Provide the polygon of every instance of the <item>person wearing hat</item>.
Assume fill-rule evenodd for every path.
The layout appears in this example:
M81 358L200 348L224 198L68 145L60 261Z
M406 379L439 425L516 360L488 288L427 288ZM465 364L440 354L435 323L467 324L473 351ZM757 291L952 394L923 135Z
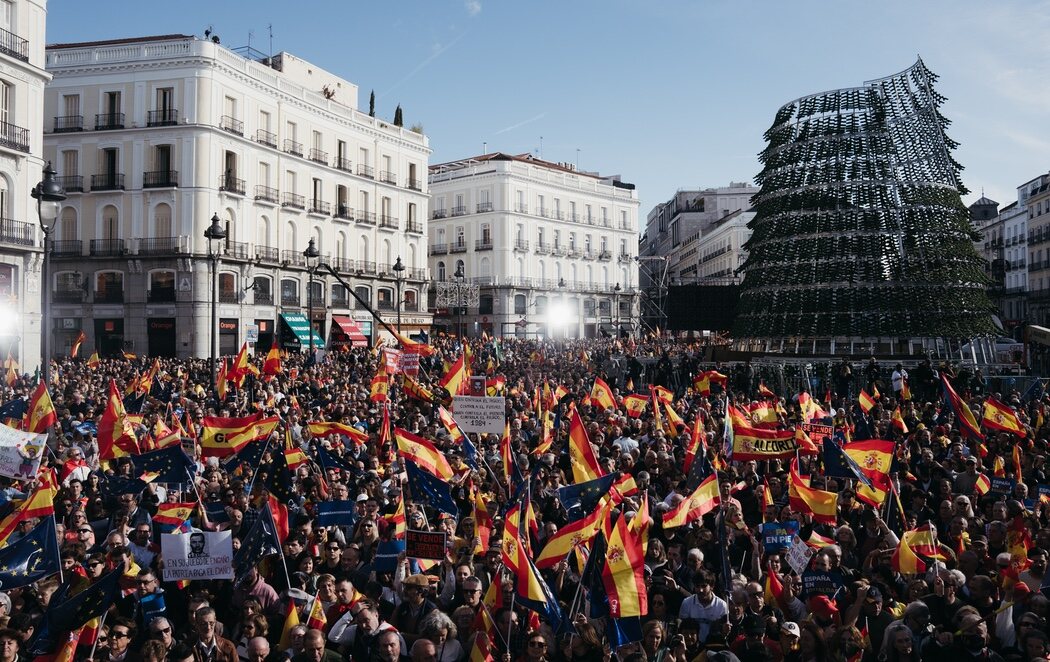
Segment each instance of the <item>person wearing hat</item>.
M866 624L870 642L882 642L886 629L895 619L884 607L884 601L882 593L876 585L864 584L856 588L856 600L847 611L843 618L843 622L847 624Z
M824 631L826 640L835 632L839 619L839 609L833 600L825 595L816 595L809 598L807 605L810 613L810 619Z
M800 651L801 630L798 623L789 621L781 624L779 628L779 643L780 657L785 660L792 660L797 659L801 660Z
M773 649L779 650L778 642L767 637L765 619L757 614L748 614L743 621L743 634L735 640L731 646L731 651L739 657L742 662L773 660L778 659L773 653Z
M437 608L436 604L428 598L431 583L427 575L421 574L413 574L403 580L401 584L403 599L401 603L395 610L390 622L403 636L410 646L418 637L420 632L419 624L426 615Z

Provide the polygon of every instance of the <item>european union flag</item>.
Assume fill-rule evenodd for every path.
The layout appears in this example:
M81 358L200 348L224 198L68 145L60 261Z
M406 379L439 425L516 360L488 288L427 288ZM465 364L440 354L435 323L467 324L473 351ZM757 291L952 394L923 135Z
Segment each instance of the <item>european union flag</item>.
M28 409L28 402L23 398L17 398L0 406L0 420L9 419L22 419Z
M713 471L706 455L697 453L691 465L689 473L687 477L687 489L690 494L699 486L701 482L709 476Z
M180 445L177 444L131 457L137 475L147 472L159 474L155 481L161 483L184 483L192 481L195 468L195 463L189 458Z
M282 449L278 447L270 453L272 460L266 484L267 490L280 501L286 504L295 499L296 495L292 492L293 478L292 473L288 466L286 458Z
M349 500L339 500L333 501L318 502L316 510L316 526L325 527L347 525L351 525L353 521L357 519L356 512L356 502Z
M54 517L45 517L28 534L16 542L0 549L0 587L4 590L12 589L28 585L60 571L60 561Z
M126 396L122 399L123 404L127 413L132 414L137 414L141 412L142 408L145 403L146 397L145 393L140 394L136 391Z
M864 474L853 458L847 455L839 445L830 439L824 438L823 456L826 476L834 476L854 479L859 481L868 487L874 489L871 479Z
M268 445L268 442L264 440L258 440L249 443L239 451L222 461L223 468L230 474L240 465L247 465L253 469L259 467Z
M434 508L458 518L459 510L450 493L448 484L442 481L428 472L420 468L410 460L404 461L413 500L419 502L425 502Z
M280 544L270 508L262 508L260 515L242 541L239 550L234 554L233 567L236 581L242 580L247 574L249 570L255 566L266 556L281 553Z
M316 445L315 449L318 462L324 470L335 468L340 469L352 475L358 475L361 471L355 466L334 453L320 445Z
M225 504L218 502L208 502L204 504L209 523L223 523L231 521L226 509Z
M64 599L57 604L53 598L46 615L49 630L53 632L63 632L77 629L93 618L100 617L120 595L119 581L126 569L122 566L109 572L96 582L80 593L68 599ZM63 599L68 591L68 587L62 593Z
M1045 392L1046 380L1039 378L1035 378L1021 396L1021 400L1026 403L1030 402L1033 400L1041 400ZM2 410L0 410L0 415L2 415Z
M118 475L114 475L105 478L101 485L101 489L103 494L111 498L115 498L125 494L130 494L137 495L147 488L147 483L139 478L131 478Z
M557 490L558 498L567 512L569 521L576 521L593 512L602 497L606 495L615 481L621 476L617 471L602 477L582 483L568 485Z
M478 460L478 450L467 434L464 432L461 446L464 456L465 463L475 471L480 471L480 468Z
M83 436L93 435L97 435L97 424L93 421L85 421L85 422L72 426L74 430Z
M398 556L406 550L406 542L402 540L379 541L373 564L373 568L377 573L386 572L396 572Z
M610 646L614 649L634 642L640 642L642 639L642 632L640 616L632 616L634 617L614 618L608 619L606 634L610 642Z

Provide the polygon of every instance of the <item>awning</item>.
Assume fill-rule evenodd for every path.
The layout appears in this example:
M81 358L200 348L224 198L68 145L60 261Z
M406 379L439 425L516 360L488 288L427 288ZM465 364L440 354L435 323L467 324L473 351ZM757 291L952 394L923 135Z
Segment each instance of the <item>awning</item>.
M608 337L615 337L616 333L616 328L613 324L609 323L601 323L599 327L601 332Z
M333 323L340 328L345 335L350 339L352 346L362 346L367 347L369 343L368 339L363 333L357 323L351 318L347 316L333 315L332 318Z
M1029 342L1033 342L1045 345L1050 345L1050 329L1035 325L1028 325L1027 330L1028 338Z
M280 317L294 334L303 346L312 346L316 348L324 348L324 341L313 329L306 317L301 313L281 313Z

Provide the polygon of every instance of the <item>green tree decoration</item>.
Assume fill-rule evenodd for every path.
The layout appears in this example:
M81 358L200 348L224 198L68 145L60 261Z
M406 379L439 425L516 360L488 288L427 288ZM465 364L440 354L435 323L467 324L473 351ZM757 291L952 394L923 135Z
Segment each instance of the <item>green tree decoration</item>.
M403 127L403 121L402 110L400 105L398 105L395 110L393 122L394 126Z
M375 117L375 95L373 89L370 94L369 103L369 108L368 115L371 117Z
M753 233L745 245L748 255L741 269L744 275L734 335L738 338L833 337L881 336L969 338L993 331L986 279L973 243L978 238L960 196L967 192L960 179L961 166L951 156L957 144L944 134L949 121L939 113L944 98L932 88L937 78L920 59L903 72L856 87L805 96L780 108L765 135L768 147L758 156L764 167L755 180L761 191L751 199L756 215L749 225Z

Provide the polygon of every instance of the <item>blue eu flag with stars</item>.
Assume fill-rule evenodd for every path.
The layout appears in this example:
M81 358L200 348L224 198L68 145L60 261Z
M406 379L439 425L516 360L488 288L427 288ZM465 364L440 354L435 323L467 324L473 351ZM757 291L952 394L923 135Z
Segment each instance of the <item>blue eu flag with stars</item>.
M239 549L234 556L233 567L236 581L240 581L247 576L248 572L260 562L264 557L280 553L280 544L270 508L261 508L261 513L243 540Z
M616 480L621 476L617 471L605 476L589 481L558 488L557 492L558 498L566 510L569 521L576 521L593 512L597 506L601 498L607 494Z
M140 475L146 472L155 472L159 474L155 481L162 483L182 483L191 482L196 467L193 461L189 458L180 445L176 444L161 449L140 454L131 458L136 471Z
M411 460L404 460L405 467L413 500L427 503L436 510L447 513L458 519L459 511L451 495L448 484L434 476L425 470L421 469Z
M5 590L26 586L42 579L49 575L58 573L60 569L60 561L54 517L45 517L28 534L13 544L0 548L0 589Z

